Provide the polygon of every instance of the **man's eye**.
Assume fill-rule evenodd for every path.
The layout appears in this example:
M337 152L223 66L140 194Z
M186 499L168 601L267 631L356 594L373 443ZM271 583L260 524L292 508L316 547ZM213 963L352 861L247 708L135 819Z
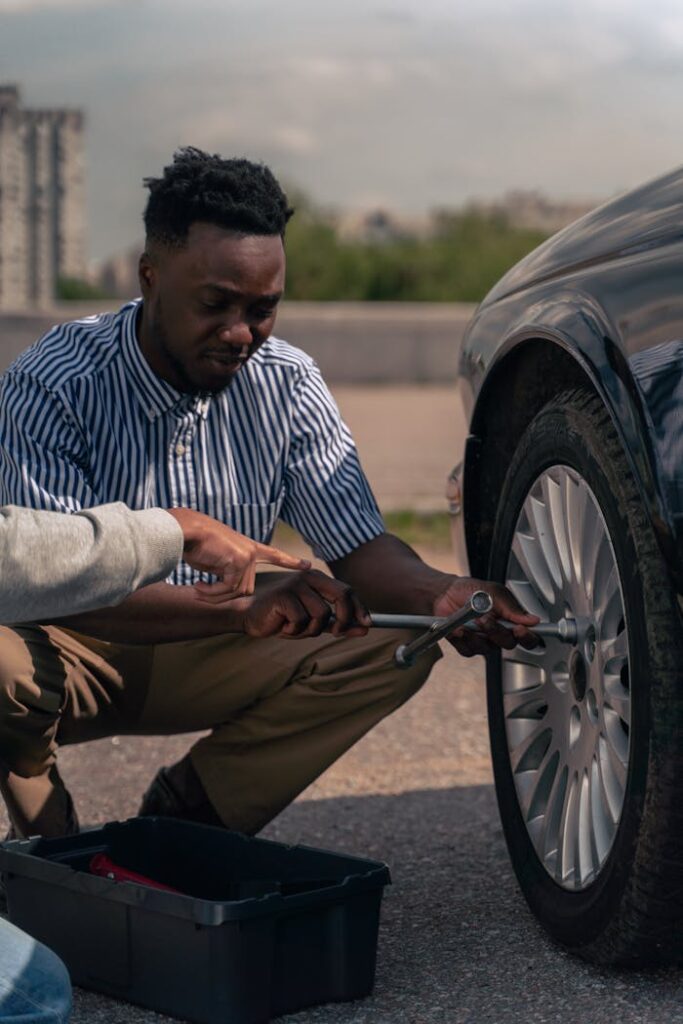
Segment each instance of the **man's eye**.
M270 318L274 314L275 310L275 306L271 306L267 307L258 307L252 310L252 315L254 319L261 320Z

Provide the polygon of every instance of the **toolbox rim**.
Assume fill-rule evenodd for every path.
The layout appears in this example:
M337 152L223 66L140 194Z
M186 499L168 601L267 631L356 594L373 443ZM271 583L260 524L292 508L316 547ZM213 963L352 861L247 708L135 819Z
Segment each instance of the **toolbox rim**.
M392 883L387 863L343 853L332 854L360 868L357 874L352 870L342 879L311 891L292 894L270 893L233 900L213 900L176 892L168 892L130 881L118 881L86 872L71 865L35 853L36 848L64 844L70 853L76 845L83 854L100 852L106 838L134 823L174 821L174 825L187 825L194 830L200 828L212 833L226 833L226 829L156 816L146 816L111 822L82 829L76 836L49 839L34 837L6 841L0 845L0 871L8 875L14 874L77 892L191 921L199 925L218 926L224 923L287 914L294 908L319 907L345 900L350 896L377 889ZM288 844L258 838L259 845L292 852L332 855L329 851L302 844ZM231 831L231 837L246 844L253 843L255 838ZM82 840L90 835L98 840L90 846Z

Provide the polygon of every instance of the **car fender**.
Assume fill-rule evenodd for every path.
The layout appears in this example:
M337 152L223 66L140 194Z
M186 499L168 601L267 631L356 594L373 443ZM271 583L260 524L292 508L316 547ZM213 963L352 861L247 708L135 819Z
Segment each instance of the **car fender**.
M471 416L470 435L466 447L463 482L463 503L467 514L468 493L477 470L479 439L485 435L493 390L507 375L525 345L547 343L569 356L584 379L600 397L609 413L631 466L644 507L680 593L683 589L681 569L681 537L676 533L683 521L675 515L670 502L665 461L659 449L665 436L662 426L653 421L653 415L672 419L676 394L683 400L683 342L676 352L679 388L671 387L669 400L648 406L647 395L639 381L637 357L626 359L616 330L592 295L575 289L568 289L530 305L526 303L517 316L510 318L510 308L502 313L497 307L508 306L506 300L480 310L464 340L461 356L461 371L477 390ZM505 335L498 334L489 353L483 339L494 337L485 322L500 319L507 324ZM541 408L531 410L530 419ZM541 404L553 397L551 392Z

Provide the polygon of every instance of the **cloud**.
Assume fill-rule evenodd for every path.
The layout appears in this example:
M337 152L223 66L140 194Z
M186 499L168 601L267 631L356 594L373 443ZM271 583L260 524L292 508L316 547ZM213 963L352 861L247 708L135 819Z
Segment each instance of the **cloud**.
M319 147L319 143L314 133L296 124L278 126L274 133L274 141L286 151L292 154L309 157L316 153Z
M79 10L87 12L110 6L131 5L135 0L0 0L0 14L14 14L31 15L38 12Z
M408 3L402 7L392 6L378 7L372 13L372 17L388 25L413 26L417 20L415 12L408 9Z
M20 82L28 105L83 105L87 112L88 177L94 250L100 254L122 248L139 230L143 175L157 174L177 145L192 144L227 155L244 155L267 161L284 181L298 185L324 204L358 207L381 199L384 205L419 212L435 205L454 205L474 195L496 195L512 187L539 187L551 194L607 195L678 162L683 29L678 0L439 0L327 0L29 0L0 0L0 12L7 12L0 35L0 61L5 79Z
M341 57L333 59L320 56L300 58L295 57L285 62L288 76L297 78L306 83L307 88L313 84L315 88L330 86L335 91L342 87L390 87L396 79L393 61L371 56L358 55Z
M683 49L683 15L677 14L664 18L659 26L659 31L661 40L665 47L677 50Z

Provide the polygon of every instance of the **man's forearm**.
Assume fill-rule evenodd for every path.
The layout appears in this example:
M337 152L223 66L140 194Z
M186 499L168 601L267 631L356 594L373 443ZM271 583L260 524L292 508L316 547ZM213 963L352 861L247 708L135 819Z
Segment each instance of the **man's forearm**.
M243 631L243 615L246 604L244 599L236 600L227 605L212 605L201 601L190 587L159 583L141 589L117 606L52 621L56 624L111 642L134 644L153 644L198 639L226 633L238 633Z
M435 600L447 587L452 577L425 564L412 549L392 534L384 534L361 546L349 555L329 564L335 577L349 584L369 609L374 611L422 614L431 614Z

